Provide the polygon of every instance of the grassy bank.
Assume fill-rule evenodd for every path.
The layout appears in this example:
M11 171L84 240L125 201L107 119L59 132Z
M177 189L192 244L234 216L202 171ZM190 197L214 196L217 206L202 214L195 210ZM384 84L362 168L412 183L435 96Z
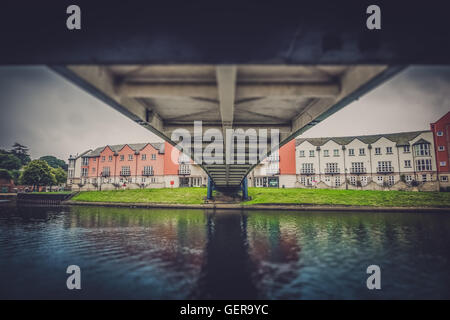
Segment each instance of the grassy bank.
M450 192L418 192L396 191L349 190L319 189L283 189L261 188L249 188L249 194L253 200L244 203L249 205L254 204L266 204L270 203L297 204L330 205L349 205L364 206L387 207L450 207Z
M319 205L340 205L363 206L386 207L450 207L450 193L446 192L416 192L394 191L348 190L318 189L283 189L261 188L249 188L249 194L253 200L244 203L245 205L260 204L296 204ZM150 203L187 204L202 204L206 195L206 188L169 188L165 189L148 189L105 191L96 191L82 192L71 199L75 201L96 202Z
M75 201L98 202L113 202L136 203L158 203L181 204L202 204L206 195L206 188L164 188L160 189L146 189L124 190L100 191L91 191L81 192L70 200Z

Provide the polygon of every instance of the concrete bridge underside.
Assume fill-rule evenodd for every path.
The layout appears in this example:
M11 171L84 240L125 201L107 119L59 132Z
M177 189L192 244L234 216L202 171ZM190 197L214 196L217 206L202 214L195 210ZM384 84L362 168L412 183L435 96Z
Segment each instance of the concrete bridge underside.
M280 134L279 139L281 146L388 79L401 70L402 66L374 65L242 65L80 65L52 66L51 68L64 76L82 88L173 145L178 142L170 139L174 129L183 128L189 130L193 138L193 123L200 120L203 122L203 132L209 128L216 128L224 131L229 128L279 129ZM201 165L217 187L228 188L239 187L246 176L255 165L247 157L244 164L208 164L202 161Z

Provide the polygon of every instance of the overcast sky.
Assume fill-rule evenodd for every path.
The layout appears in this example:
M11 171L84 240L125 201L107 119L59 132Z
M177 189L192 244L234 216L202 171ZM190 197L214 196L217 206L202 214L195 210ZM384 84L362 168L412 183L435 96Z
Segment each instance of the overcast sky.
M14 142L18 142L29 147L33 159L45 155L54 155L66 161L70 154L75 154L107 144L114 144L161 141L159 138L113 109L88 94L49 69L42 66L31 67L7 66L0 68L0 148L9 149ZM421 130L429 130L429 123L435 121L450 110L450 67L410 67L398 75L305 133L303 137L340 136L385 133Z

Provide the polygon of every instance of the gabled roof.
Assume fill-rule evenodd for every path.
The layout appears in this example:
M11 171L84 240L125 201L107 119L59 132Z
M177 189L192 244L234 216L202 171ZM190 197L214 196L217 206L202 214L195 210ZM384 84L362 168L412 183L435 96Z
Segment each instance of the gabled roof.
M432 144L426 140L422 138L420 139L413 144L413 145L422 144Z
M86 151L85 151L82 153L78 155L74 156L70 155L69 160L75 160L81 157L82 157L93 150L90 149Z
M100 153L107 147L108 147L115 153L119 152L121 150L126 146L129 146L133 151L138 152L145 148L148 144L149 144L158 151L159 154L164 154L165 150L164 143L138 143L134 144L128 144L110 145L99 147L95 149L89 153L84 156L87 157L96 157L100 156Z
M359 140L366 144L372 144L384 137L389 140L396 143L397 146L409 145L409 141L413 140L415 138L422 133L430 132L432 131L427 130L425 131L419 131L407 132L395 133L372 135L355 136L339 137L311 138L296 138L296 146L297 146L306 141L310 143L315 146L322 146L327 142L331 140L341 145L347 145L355 139Z

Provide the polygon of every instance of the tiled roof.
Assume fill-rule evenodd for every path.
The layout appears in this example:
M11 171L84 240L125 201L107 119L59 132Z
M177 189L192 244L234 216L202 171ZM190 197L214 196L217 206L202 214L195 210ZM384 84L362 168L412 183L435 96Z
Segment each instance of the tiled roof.
M102 151L107 147L109 147L114 153L118 152L123 149L126 145L128 145L133 151L138 152L144 148L149 144L159 152L157 153L164 154L165 150L164 143L137 143L135 144L124 144L114 145L110 145L99 147L90 152L86 155L84 156L89 157L95 157L99 156Z
M314 138L296 138L296 146L297 146L306 141L310 143L315 146L322 146L327 142L331 140L335 142L340 145L346 145L355 139L357 139L367 144L372 144L378 140L383 137L391 141L396 143L397 146L409 145L409 141L410 141L417 137L419 134L432 131L427 130L425 131L403 132L399 133L395 133L372 135L355 136L341 137L336 137Z

